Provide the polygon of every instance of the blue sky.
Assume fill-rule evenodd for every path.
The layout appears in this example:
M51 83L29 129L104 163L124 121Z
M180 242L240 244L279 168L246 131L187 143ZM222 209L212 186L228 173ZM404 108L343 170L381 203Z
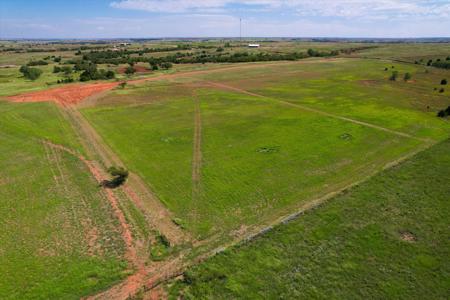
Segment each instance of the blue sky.
M239 35L239 18L243 18L243 36L318 37L450 37L450 0L245 0L241 1L231 0L67 0L61 1L39 0L0 0L0 38L105 38L128 37L231 37Z

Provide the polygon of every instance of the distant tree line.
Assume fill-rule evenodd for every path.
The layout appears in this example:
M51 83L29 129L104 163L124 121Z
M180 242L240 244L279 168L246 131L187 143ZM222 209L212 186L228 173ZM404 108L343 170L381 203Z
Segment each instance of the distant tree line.
M31 61L27 63L27 66L35 66L44 65L48 65L48 62L47 62L43 60L39 60L35 61Z
M447 56L444 61L439 58L437 58L434 62L433 59L429 59L426 64L427 66L431 66L444 69L450 69L450 56ZM415 61L415 64L423 64L425 60L421 59Z
M432 66L435 67L445 69L450 69L450 60L446 61L437 61L432 63Z
M205 45L196 46L196 48L213 48L217 51L209 53L204 50L198 53L186 52L181 52L178 50L191 50L193 46L186 44L181 44L176 47L160 48L147 48L139 50L126 50L114 51L110 50L102 51L79 52L80 59L72 59L65 62L69 64L76 64L84 61L88 61L95 64L112 64L116 65L123 64L132 64L140 62L149 63L153 66L158 65L163 67L165 63L176 64L185 63L183 64L200 63L235 63L248 62L269 61L296 60L311 57L327 57L336 56L342 53L348 54L357 51L372 48L371 46L356 47L344 49L327 51L321 51L310 49L306 52L279 53L259 52L258 53L243 51L232 53L225 53L224 50L232 45L225 45L224 48L215 46ZM177 51L176 53L162 57L147 57L143 56L144 53L159 52L164 51ZM130 56L137 54L139 56Z
M126 58L130 56L136 54L140 56L146 53L165 52L177 51L184 50L190 50L193 48L188 44L180 44L175 47L155 48L146 48L138 50L132 50L126 49L115 51L111 50L101 51L92 51L85 53L78 51L75 55L81 55L84 60L88 60L97 64L108 63L107 60L118 58Z
M75 47L69 48L70 47L49 48L28 48L10 47L4 48L0 50L2 52L6 52L25 53L23 52L29 53L50 52L62 52L66 51L83 50L95 49L98 50L104 49L110 47L108 46L102 45L104 46L84 46L73 48Z

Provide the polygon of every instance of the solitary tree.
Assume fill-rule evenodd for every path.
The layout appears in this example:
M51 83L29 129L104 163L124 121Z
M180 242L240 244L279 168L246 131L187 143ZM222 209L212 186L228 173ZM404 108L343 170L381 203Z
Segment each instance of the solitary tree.
M411 79L412 78L411 74L407 72L407 73L404 74L404 81L407 81Z
M38 78L39 78L43 71L41 69L35 68L31 68L27 66L20 66L22 67L18 70L24 75L24 77L31 80L35 80Z
M393 71L389 79L392 81L396 81L396 80L398 76L398 71Z
M161 63L161 68L167 70L171 68L172 68L172 63L168 62L165 62Z
M108 168L108 171L113 178L112 180L106 180L101 183L105 187L111 188L115 188L123 184L124 184L128 177L129 173L127 170L121 167L113 167L115 166Z
M130 75L134 74L136 71L134 68L135 67L129 66L128 66L125 71L125 74Z

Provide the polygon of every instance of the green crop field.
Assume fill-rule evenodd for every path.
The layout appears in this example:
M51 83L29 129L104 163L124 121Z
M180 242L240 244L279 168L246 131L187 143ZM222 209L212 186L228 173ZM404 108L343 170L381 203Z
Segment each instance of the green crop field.
M76 157L44 142L49 141L82 152L81 147L74 133L55 105L47 103L32 104L13 104L0 101L0 193L1 197L0 216L0 299L76 299L104 288L123 278L127 263L123 260L124 246L119 229L107 200L103 197L85 165Z
M446 140L392 169L381 173L366 182L320 207L301 216L287 225L281 225L271 232L246 245L231 249L186 272L183 280L171 285L171 298L175 299L181 293L184 299L306 299L366 299L444 299L448 297L450 267L448 260L450 253L448 230L450 224L447 212L450 208L449 198L450 166L450 140Z

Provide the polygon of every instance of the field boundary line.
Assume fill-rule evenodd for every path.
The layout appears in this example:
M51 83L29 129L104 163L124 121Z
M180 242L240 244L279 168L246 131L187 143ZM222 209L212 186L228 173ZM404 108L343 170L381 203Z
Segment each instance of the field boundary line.
M351 118L338 115L320 110L299 104L293 103L288 101L277 99L263 95L255 93L239 88L224 84L211 81L205 81L215 87L231 90L242 93L248 95L257 97L262 98L273 101L289 106L297 108L318 114L341 120L368 127L390 133L399 136L413 139L425 142L430 142L433 140L426 138L422 138L414 136L410 134L395 130L387 128L377 125L362 121L356 120Z

